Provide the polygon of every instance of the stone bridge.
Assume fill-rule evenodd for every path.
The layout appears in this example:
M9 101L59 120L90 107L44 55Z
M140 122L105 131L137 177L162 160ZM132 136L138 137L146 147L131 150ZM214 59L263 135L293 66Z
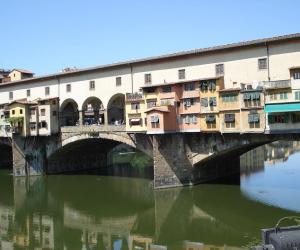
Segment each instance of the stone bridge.
M158 135L148 135L144 133L125 133L125 126L105 125L96 125L92 126L80 126L62 127L59 135L48 137L42 137L22 138L14 135L13 144L14 173L16 176L29 175L35 175L65 172L79 170L83 164L90 168L96 168L107 163L107 150L118 144L123 143L141 151L153 158L154 186L156 188L190 185L211 181L230 176L239 176L239 156L244 153L256 147L278 140L293 140L300 139L300 134L236 134L204 133L178 133ZM63 165L69 165L68 169L63 169ZM90 149L88 153L86 149Z

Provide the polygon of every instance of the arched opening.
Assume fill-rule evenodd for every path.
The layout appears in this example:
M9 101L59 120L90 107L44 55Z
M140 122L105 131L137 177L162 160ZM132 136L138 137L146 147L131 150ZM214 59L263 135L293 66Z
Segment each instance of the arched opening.
M75 100L71 99L67 99L61 104L60 113L60 125L63 126L74 126L79 124L79 118L78 105Z
M107 110L108 114L108 122L109 124L120 125L125 124L125 95L123 94L117 94L113 96L112 96L108 104Z
M128 145L114 140L98 138L87 138L71 142L58 149L55 153L48 158L48 165L47 174L53 174L66 173L70 172L75 173L94 174L108 176L139 177L150 179L153 179L153 161L150 157L138 150Z
M104 107L102 102L99 98L95 97L88 97L83 104L82 108L83 116L83 124L86 125L98 124L99 125L104 124L105 121L103 120L105 119L104 112Z

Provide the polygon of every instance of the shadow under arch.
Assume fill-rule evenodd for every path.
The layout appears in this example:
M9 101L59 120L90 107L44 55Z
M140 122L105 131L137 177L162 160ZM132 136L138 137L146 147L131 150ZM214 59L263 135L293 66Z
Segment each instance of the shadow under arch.
M106 121L103 120L105 119L104 112L104 107L103 103L99 98L94 96L90 96L84 101L82 106L83 120L83 124L102 124Z
M73 99L69 98L69 99L64 100L62 104L60 106L60 117L59 115L60 125L63 126L73 126L77 124L79 120L79 113L78 106L77 102Z
M116 93L118 94L113 95L110 99L107 106L107 110L108 122L109 124L113 124L117 121L122 123L125 122L125 95L121 93Z
M47 174L59 174L71 172L84 173L88 172L102 175L119 176L124 176L129 177L133 176L140 177L145 177L144 175L126 173L125 168L129 171L134 171L129 167L133 166L130 160L134 158L135 163L142 163L146 162L141 160L141 154L148 158L151 158L135 148L134 144L129 143L122 139L122 137L116 138L117 137L111 138L105 135L97 137L90 137L87 135L82 134L77 137L72 137L62 142L61 146L47 157L48 164L47 165ZM115 158L118 160L111 165L112 160L108 158L112 151L112 149L118 145L122 145L127 149L119 155L120 151L116 151ZM152 178L153 178L153 165L149 166L146 166L148 175L146 177ZM127 156L123 158L123 154ZM123 169L119 169L122 167L123 165ZM152 170L149 170L150 166Z
M12 169L13 165L13 159L12 150L12 146L8 143L0 142L0 169Z

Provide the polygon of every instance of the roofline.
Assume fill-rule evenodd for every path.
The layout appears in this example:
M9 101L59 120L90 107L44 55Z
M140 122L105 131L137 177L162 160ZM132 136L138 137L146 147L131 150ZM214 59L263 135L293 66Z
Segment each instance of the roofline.
M241 48L248 47L264 46L268 44L273 43L283 42L291 40L300 40L300 33L291 34L278 36L268 38L258 39L241 42L215 46L197 49L179 52L157 56L118 62L116 63L109 64L93 67L84 68L69 72L64 72L26 79L0 84L0 88L5 86L6 87L12 85L38 81L41 80L56 79L60 77L67 76L71 76L99 70L105 70L130 66L157 61L162 61L168 59L175 59L183 57L195 56L200 54L211 53Z

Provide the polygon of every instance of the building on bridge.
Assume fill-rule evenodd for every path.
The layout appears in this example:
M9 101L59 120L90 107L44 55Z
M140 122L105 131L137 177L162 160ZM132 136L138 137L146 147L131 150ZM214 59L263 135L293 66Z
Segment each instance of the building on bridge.
M291 77L289 78L278 81L270 81L265 84L265 93L266 97L265 104L265 112L267 117L266 122L266 133L276 133L284 131L287 132L299 132L300 126L300 66L296 67L293 67L289 69Z
M24 137L31 136L47 136L58 133L59 131L58 115L59 105L58 98L49 98L47 99L38 99L34 101L21 100L15 101L9 104L10 116L10 122L12 126L12 132L20 135Z
M0 137L4 137L11 136L11 126L8 119L9 119L9 111L8 104L2 104L4 105L0 105Z

